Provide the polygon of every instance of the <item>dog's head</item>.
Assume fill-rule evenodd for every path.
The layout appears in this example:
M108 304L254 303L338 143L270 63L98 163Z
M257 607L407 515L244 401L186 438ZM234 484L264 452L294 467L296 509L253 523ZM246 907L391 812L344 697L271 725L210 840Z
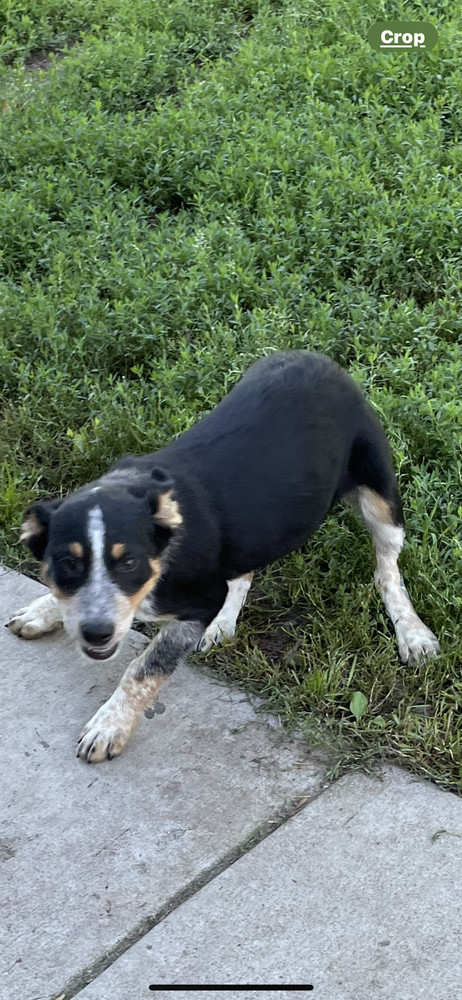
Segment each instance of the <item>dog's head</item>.
M155 587L163 572L172 540L181 527L182 519L172 479L161 469L157 468L149 475L132 476L129 470L120 469L93 484L84 487L64 500L33 504L25 513L20 537L42 564L42 578L59 601L66 630L79 641L85 654L95 660L108 659L116 654L120 642L130 627L136 610Z

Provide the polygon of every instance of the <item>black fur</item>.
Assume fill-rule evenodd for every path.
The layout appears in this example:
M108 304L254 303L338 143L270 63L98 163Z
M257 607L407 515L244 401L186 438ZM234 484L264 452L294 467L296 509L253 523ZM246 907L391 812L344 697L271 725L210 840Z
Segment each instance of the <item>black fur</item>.
M140 669L134 676L135 680L141 681L150 676L170 676L186 656L195 649L203 631L201 623L192 621L176 622L166 623L158 635L156 642L150 647Z
M100 489L95 500L89 484L64 502L52 516L48 535L48 513L41 504L33 509L44 524L39 538L26 539L32 550L45 556L53 579L56 547L75 540L85 543L85 519L92 504L99 503L105 518L108 569L124 593L135 593L150 573L148 558L162 558L162 575L148 598L156 614L201 622L205 628L218 612L226 596L228 580L266 565L304 544L343 495L364 484L388 501L394 522L402 524L402 512L388 444L380 424L351 377L326 357L302 351L278 352L255 363L216 408L182 436L160 451L139 457L126 456L95 484ZM117 566L111 566L110 545L119 541L144 558L130 583L130 574L117 575ZM161 497L167 495L177 502L183 523L170 525L159 517ZM65 591L65 580L58 584Z
M302 351L274 354L255 363L216 408L182 436L157 453L123 459L124 467L142 475L160 467L173 485L184 522L167 570L155 590L156 607L165 612L175 613L181 618L201 618L207 625L221 607L226 593L226 581L266 565L305 543L340 498L360 485L367 485L389 501L395 522L402 523L402 512L389 447L380 424L351 377L326 357Z

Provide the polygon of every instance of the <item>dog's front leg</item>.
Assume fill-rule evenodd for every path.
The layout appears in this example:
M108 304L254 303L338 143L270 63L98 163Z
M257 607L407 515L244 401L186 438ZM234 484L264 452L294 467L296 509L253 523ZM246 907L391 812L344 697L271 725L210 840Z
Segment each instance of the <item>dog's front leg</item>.
M136 727L142 712L151 704L160 687L175 669L195 647L205 627L197 621L178 622L172 621L165 625L140 656L131 661L112 697L102 706L85 727L80 736L77 755L88 762L99 762L106 758L111 759L119 755Z
M7 626L11 632L26 639L33 639L38 638L45 634L50 633L61 627L62 623L62 615L58 601L53 594L48 593L32 601L29 605L18 610L8 622Z

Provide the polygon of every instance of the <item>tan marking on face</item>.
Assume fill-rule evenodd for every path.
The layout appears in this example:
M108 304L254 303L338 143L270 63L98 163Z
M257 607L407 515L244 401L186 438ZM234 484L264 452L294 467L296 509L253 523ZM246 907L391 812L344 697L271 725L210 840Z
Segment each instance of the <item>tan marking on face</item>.
M114 543L111 548L111 554L114 559L120 559L125 552L125 544L121 543Z
M68 546L70 552L77 558L83 558L84 554L84 550L82 545L78 542L71 542Z
M374 519L385 525L393 525L393 520L390 505L386 500L374 491L366 487L361 487L361 499L363 515L367 519Z
M42 533L45 529L38 519L35 513L31 513L26 517L21 526L20 541L22 542L26 542L31 538Z
M56 585L50 574L50 566L48 562L43 562L40 577L41 582L48 587L57 600L65 601L69 599L69 595L64 594Z
M70 601L70 596L63 593L53 582L49 582L47 585L54 596L57 600L62 601Z
M183 519L179 509L178 503L173 494L171 489L166 492L159 495L158 500L158 508L153 518L161 525L172 529L178 527L183 523Z
M128 599L134 611L146 596L151 592L161 575L162 571L161 561L158 559L150 559L149 562L151 567L152 573L151 577L146 582L138 591L128 597Z
M40 574L40 578L41 582L45 584L45 587L48 587L58 600L59 601L64 601L66 598L64 593L63 595L54 582L53 578L50 574L50 563L42 563L42 570Z

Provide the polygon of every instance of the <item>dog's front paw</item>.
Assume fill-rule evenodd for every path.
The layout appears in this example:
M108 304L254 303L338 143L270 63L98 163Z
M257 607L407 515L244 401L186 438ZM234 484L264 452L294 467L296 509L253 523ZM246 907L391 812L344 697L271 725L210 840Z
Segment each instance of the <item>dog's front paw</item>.
M218 644L221 644L223 640L230 640L235 637L236 625L236 621L225 618L216 617L206 629L197 646L197 651L203 653L209 652L212 647Z
M18 610L7 623L7 627L15 634L26 639L34 639L52 632L61 627L62 621L57 600L52 594L47 594L31 602L28 606Z
M410 627L400 635L398 640L399 650L399 654L402 662L412 666L423 660L432 658L438 654L440 650L439 642L434 634L421 621L413 627Z
M128 710L123 698L117 692L100 708L85 727L80 735L78 743L77 756L90 763L100 762L106 758L110 760L120 755L129 738L136 724L137 719Z

